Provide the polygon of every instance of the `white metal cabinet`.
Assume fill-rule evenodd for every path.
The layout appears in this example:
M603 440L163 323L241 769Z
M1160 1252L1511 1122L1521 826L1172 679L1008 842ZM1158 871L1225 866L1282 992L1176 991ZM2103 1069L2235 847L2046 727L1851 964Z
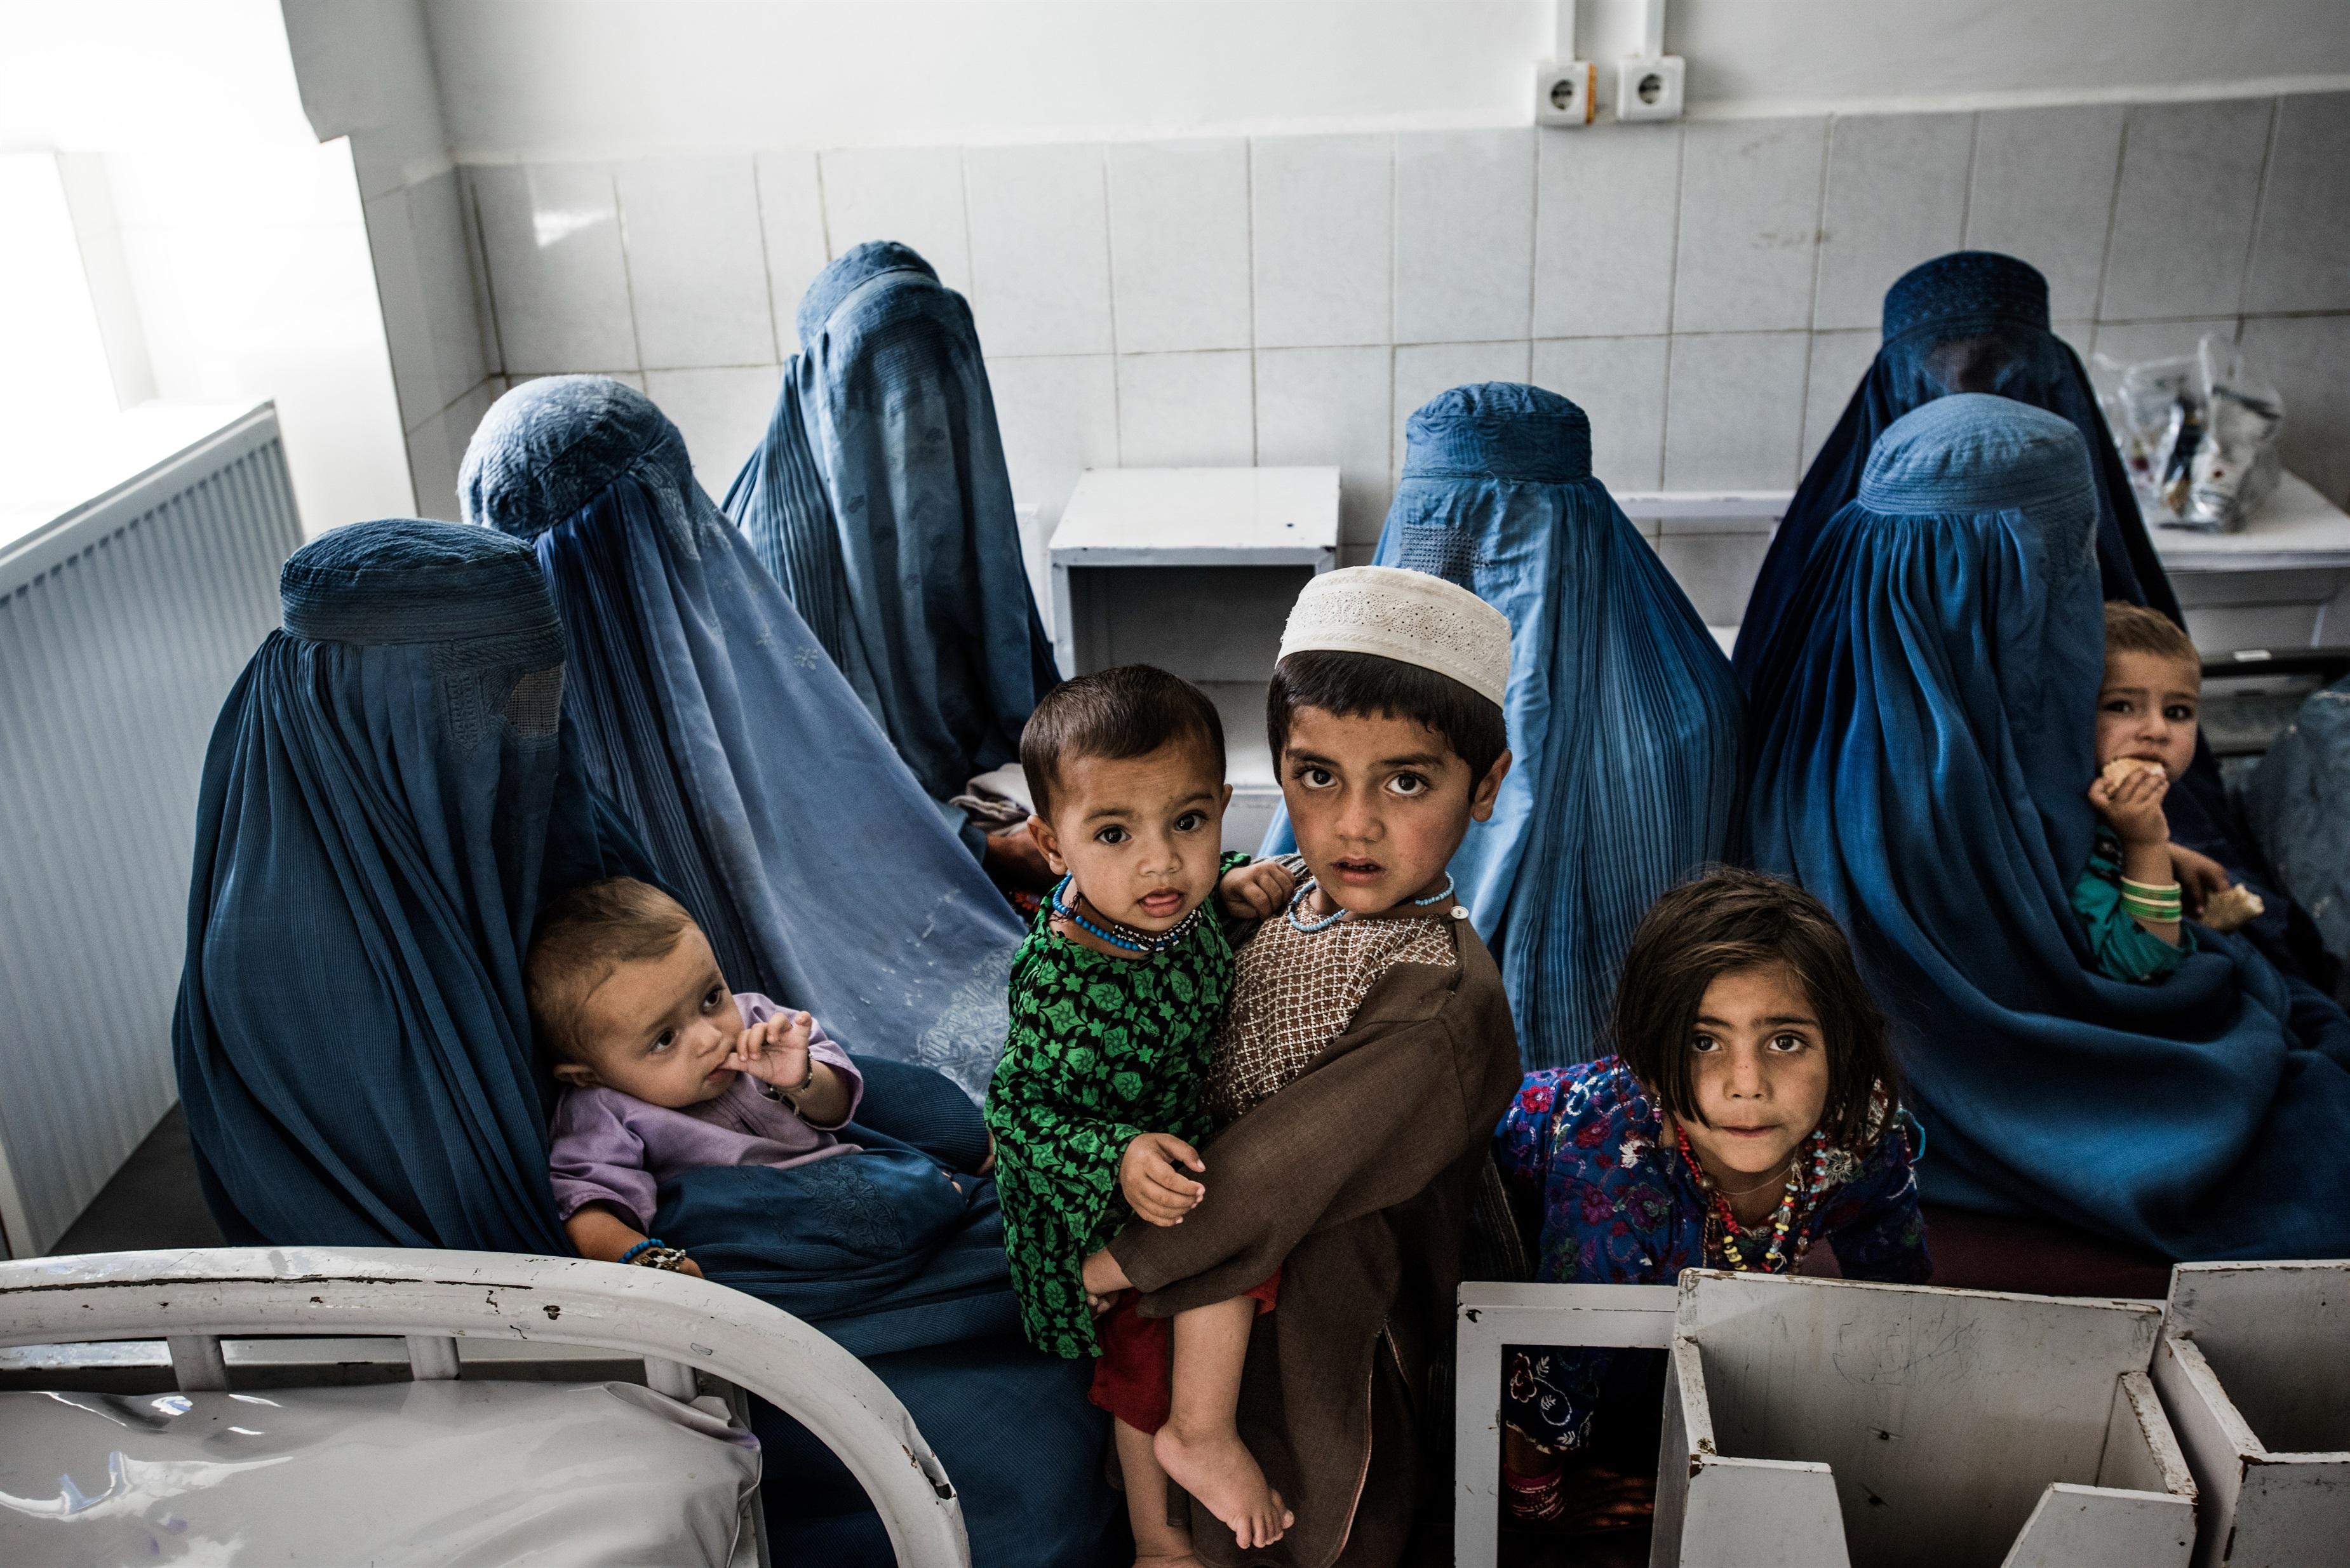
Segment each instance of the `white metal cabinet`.
M1279 799L1263 730L1265 692L1288 610L1306 580L1336 566L1339 472L1335 467L1197 469L1096 469L1083 474L1051 539L1052 623L1061 670L1070 677L1127 663L1151 663L1198 684L1215 702L1223 724L1234 797L1225 821L1225 846L1254 850Z
M1909 1568L2186 1568L2194 1535L2195 1487L2146 1372L2162 1319L2155 1305L1694 1271L1682 1276L1667 1392L1651 1559L1653 1568L1847 1568L1848 1564L1903 1564Z
M2350 1559L2350 1262L2181 1264L2174 1272L2165 1331L2152 1375L2202 1494L2203 1503L2194 1562L2200 1568L2327 1568Z

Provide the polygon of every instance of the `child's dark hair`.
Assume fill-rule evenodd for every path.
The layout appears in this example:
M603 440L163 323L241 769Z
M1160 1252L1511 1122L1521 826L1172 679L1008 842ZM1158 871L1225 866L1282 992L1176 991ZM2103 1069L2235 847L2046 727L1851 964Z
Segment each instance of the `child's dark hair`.
M2108 601L2104 607L2106 652L2136 652L2183 663L2200 679L2201 657L2187 633L2158 610L2123 601Z
M1692 1089L1691 1047L1703 995L1713 980L1729 972L1782 965L1801 987L1820 1025L1828 1065L1828 1085L1820 1125L1837 1147L1859 1151L1869 1136L1874 1090L1881 1084L1890 1105L1898 1102L1899 1085L1887 1021L1860 977L1846 936L1821 901L1792 884L1755 871L1717 867L1663 894L1644 916L1632 939L1614 1002L1611 1027L1615 1049L1665 1113L1706 1127Z
M1276 664L1268 692L1267 733L1275 767L1284 753L1294 711L1309 706L1344 718L1375 714L1413 721L1440 734L1469 767L1472 787L1489 773L1508 746L1503 711L1495 702L1447 676L1423 667L1369 654L1327 650L1306 650L1290 654Z
M1153 666L1137 664L1118 667L1063 681L1040 701L1023 729L1019 757L1038 815L1050 819L1050 798L1065 760L1083 755L1115 760L1146 756L1171 743L1189 742L1211 752L1218 781L1223 778L1226 756L1222 725L1213 703L1192 684Z
M540 1042L557 1062L587 1063L588 1055L579 1016L588 995L619 964L666 958L693 921L682 905L662 890L634 878L618 877L577 887L556 897L540 914L525 962L525 994Z

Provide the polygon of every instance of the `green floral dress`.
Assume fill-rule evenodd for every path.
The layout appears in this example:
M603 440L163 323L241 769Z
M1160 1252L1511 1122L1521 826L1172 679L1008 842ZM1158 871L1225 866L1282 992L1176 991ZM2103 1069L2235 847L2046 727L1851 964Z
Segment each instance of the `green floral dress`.
M1009 988L1010 1036L988 1093L984 1116L997 1141L997 1184L1012 1277L1028 1338L1040 1349L1070 1358L1100 1355L1081 1282L1082 1259L1111 1241L1135 1216L1118 1189L1118 1165L1129 1142L1146 1132L1167 1132L1196 1146L1211 1128L1202 1101L1211 1037L1232 985L1232 932L1215 918L1201 920L1184 940L1162 952L1128 959L1102 953L1055 934L1047 903L1014 957ZM1221 870L1249 863L1245 855L1227 855Z

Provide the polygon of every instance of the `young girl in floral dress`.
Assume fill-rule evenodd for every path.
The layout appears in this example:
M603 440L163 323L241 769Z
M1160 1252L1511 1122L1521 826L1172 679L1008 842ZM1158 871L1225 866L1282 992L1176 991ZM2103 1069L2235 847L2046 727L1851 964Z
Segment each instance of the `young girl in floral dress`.
M1641 921L1627 953L1610 1022L1615 1056L1529 1075L1497 1130L1496 1159L1522 1214L1540 1213L1537 1278L1549 1282L1669 1283L1690 1267L1787 1272L1825 1241L1846 1277L1921 1283L1931 1275L1913 1172L1915 1127L1899 1108L1886 1023L1862 982L1842 933L1822 904L1792 885L1755 872L1720 869L1665 894ZM1569 1521L1569 1465L1589 1452L1614 1351L1517 1347L1505 1366L1503 1483L1511 1520L1520 1524L1560 1526Z

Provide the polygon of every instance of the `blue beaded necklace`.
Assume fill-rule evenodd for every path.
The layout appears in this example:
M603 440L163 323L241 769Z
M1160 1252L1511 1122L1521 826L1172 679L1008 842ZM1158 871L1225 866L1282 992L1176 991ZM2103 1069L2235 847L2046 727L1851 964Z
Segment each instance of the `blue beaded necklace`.
M1113 920L1103 926L1087 919L1065 896L1073 884L1072 877L1065 877L1050 894L1051 909L1056 917L1065 919L1092 936L1120 950L1142 955L1152 955L1167 950L1188 936L1199 924L1210 908L1207 900L1201 901L1166 931L1151 934Z
M1329 929L1344 919L1347 912L1343 907L1328 917L1311 922L1301 920L1297 913L1300 904L1318 885L1317 879L1308 877L1298 886L1289 903L1285 916L1293 929L1303 934L1313 934ZM1455 895L1455 886L1449 874L1445 886L1435 894L1409 900L1416 907L1427 907L1449 900ZM1455 918L1464 918L1465 910L1456 908L1452 912Z

